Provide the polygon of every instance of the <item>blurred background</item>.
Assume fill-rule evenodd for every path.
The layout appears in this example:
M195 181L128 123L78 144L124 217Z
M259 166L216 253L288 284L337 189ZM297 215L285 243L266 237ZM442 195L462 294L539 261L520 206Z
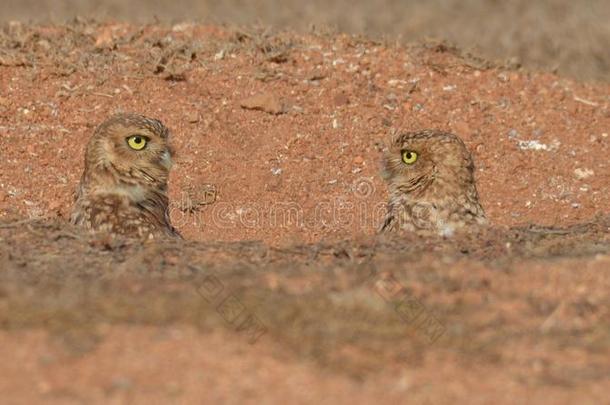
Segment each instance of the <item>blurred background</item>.
M78 16L117 21L174 23L180 21L242 25L261 24L279 29L288 28L303 32L314 27L407 42L427 38L444 39L489 59L521 64L527 68L548 70L583 80L610 81L610 0L318 0L287 0L283 1L261 0L129 0L1 0L0 5L0 23L13 20L58 23Z

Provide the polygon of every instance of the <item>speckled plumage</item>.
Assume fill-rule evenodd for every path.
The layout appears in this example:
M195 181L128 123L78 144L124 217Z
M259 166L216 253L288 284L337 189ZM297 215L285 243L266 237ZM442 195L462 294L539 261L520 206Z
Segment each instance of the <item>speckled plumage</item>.
M90 230L141 238L164 237L181 237L170 222L167 191L169 171L171 166L171 153L168 145L169 131L160 121L135 114L116 114L98 126L88 143L85 154L85 167L79 184L71 218L72 223ZM136 135L148 138L148 142L143 150L134 150L127 145L127 138Z
M389 200L386 217L380 229L381 233L403 230L427 234L452 235L455 230L466 227L486 224L487 220L483 209L480 204L474 177L474 164L471 156L461 139L452 134L435 130L402 133L392 140L383 157L383 176L389 186ZM414 164L405 164L402 159L402 152L407 150L417 152L418 158Z

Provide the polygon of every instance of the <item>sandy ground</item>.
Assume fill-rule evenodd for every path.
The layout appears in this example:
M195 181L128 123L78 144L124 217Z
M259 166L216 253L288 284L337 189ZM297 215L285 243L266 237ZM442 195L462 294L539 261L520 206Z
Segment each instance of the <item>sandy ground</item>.
M259 24L281 29L291 29L306 33L313 28L366 35L371 37L410 42L427 38L435 38L452 41L463 49L474 49L488 59L506 61L513 65L521 64L530 69L556 70L561 74L589 81L610 81L610 2L603 0L572 1L568 0L514 0L508 1L486 0L336 0L286 1L264 0L251 1L231 0L174 0L170 2L155 0L133 0L128 2L120 0L5 0L0 3L0 22L13 20L62 22L80 16L91 16L107 20L146 23L157 21L168 22L195 21L214 24L245 25Z
M0 389L9 403L97 403L192 402L204 398L228 402L367 403L384 400L423 402L605 402L610 372L610 321L607 291L610 283L609 167L610 85L580 82L550 73L515 70L513 65L491 63L437 41L406 45L333 34L302 34L202 25L157 25L101 24L79 21L67 26L10 24L0 34L0 300L1 350ZM188 240L184 242L142 244L85 235L65 224L82 166L83 148L95 125L118 110L140 112L162 119L172 130L177 157L171 180L172 220ZM402 236L387 239L375 235L387 193L379 177L380 148L393 132L433 126L460 134L474 155L480 197L493 226L488 230L447 240ZM263 93L262 111L243 108Z

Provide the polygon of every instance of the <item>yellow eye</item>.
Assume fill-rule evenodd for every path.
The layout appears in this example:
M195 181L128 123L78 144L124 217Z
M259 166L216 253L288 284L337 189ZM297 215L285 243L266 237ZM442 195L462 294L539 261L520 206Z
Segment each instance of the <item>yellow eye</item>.
M134 135L127 138L127 142L130 148L134 149L135 150L140 150L144 149L146 145L148 140L146 137L138 135Z
M405 150L406 151L402 151L402 161L406 164L410 165L416 162L418 157L417 153L413 151Z

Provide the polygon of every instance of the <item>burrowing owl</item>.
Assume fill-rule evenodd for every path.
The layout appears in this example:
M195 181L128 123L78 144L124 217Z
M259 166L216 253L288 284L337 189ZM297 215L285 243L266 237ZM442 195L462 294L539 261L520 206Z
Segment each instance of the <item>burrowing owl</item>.
M77 191L76 200L71 217L71 223L96 231L103 231L127 236L149 238L162 236L181 237L171 224L168 212L168 178L171 165L171 153L168 145L169 131L160 121L135 114L118 114L99 125L87 145L85 155L85 167Z
M388 182L390 195L387 214L380 231L392 231L401 229L423 233L432 233L448 236L452 235L456 229L472 225L482 225L486 223L486 217L480 204L474 178L474 165L470 154L463 142L455 135L435 130L423 130L418 132L410 132L401 134L392 140L384 155L383 162L383 177Z

